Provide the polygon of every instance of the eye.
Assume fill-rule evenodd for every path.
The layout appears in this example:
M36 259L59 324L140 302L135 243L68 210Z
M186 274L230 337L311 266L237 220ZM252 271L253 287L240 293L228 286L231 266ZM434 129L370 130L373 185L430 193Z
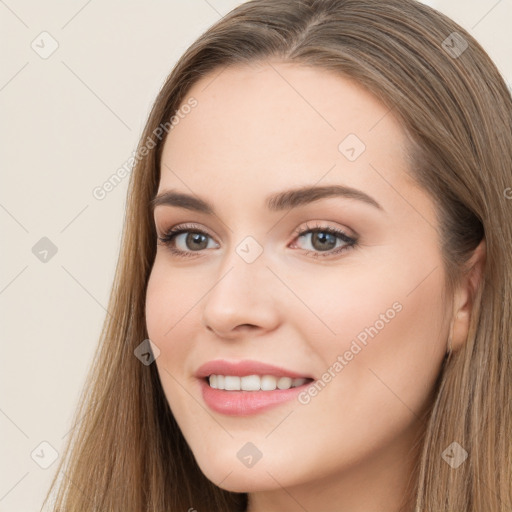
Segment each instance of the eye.
M163 237L159 237L159 240L168 247L172 254L182 257L186 257L195 256L194 252L198 252L211 247L208 247L208 238L212 239L209 234L193 225L180 225L167 231ZM177 248L180 244L182 248Z
M328 226L322 226L320 225L312 227L306 224L306 229L300 229L295 232L296 240L309 241L309 245L314 249L304 249L307 255L311 255L316 258L336 255L357 245L357 240L349 236L342 230ZM205 231L192 224L180 225L167 231L162 237L158 237L163 244L168 247L171 253L179 257L190 257L199 256L201 251L218 247L217 243L209 244L209 238L212 242L212 237Z
M327 226L318 225L313 227L306 225L306 229L296 230L297 240L301 239L314 250L306 249L306 254L311 255L316 258L336 255L357 245L357 239L349 236L340 229Z

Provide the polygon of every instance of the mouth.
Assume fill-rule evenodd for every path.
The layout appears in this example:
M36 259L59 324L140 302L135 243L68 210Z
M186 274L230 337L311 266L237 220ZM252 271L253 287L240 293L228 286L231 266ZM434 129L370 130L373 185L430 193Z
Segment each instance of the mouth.
M262 375L252 374L254 375L241 376L212 374L204 378L205 383L212 389L227 391L263 391L285 390L300 387L313 381L311 378L293 378L286 376Z
M263 412L293 399L309 385L314 379L309 375L293 370L254 360L243 360L233 361L218 359L206 363L197 369L195 375L200 385L202 397L207 407L220 414L231 416L246 416Z

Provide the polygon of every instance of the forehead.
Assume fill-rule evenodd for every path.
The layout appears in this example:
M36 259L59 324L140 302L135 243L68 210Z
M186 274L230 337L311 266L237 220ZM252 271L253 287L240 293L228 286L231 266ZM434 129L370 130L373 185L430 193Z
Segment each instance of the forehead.
M183 116L167 137L162 156L161 180L159 190L187 187L200 194L214 194L235 187L246 191L248 198L292 186L310 185L322 180L322 184L338 184L371 189L375 195L389 194L389 186L377 173L384 174L388 180L394 181L407 170L404 158L405 138L403 130L388 108L355 82L325 70L280 62L267 62L252 65L236 66L215 70L193 85L183 103L193 96L198 105Z

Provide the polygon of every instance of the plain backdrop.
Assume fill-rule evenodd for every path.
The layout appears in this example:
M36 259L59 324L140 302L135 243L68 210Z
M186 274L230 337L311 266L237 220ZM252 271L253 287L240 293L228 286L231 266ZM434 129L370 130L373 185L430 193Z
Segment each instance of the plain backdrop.
M155 0L151 2L110 0L86 0L81 2L0 0L0 31L2 35L0 79L1 158L0 219L2 242L0 273L1 340L0 375L0 512L38 512L64 444L76 405L101 330L118 255L128 181L128 177L100 201L93 196L94 187L100 186L132 155L157 92L180 55L208 27L241 2L233 0ZM512 84L511 34L512 0L449 0L427 2L458 21L476 37L495 61L508 82Z

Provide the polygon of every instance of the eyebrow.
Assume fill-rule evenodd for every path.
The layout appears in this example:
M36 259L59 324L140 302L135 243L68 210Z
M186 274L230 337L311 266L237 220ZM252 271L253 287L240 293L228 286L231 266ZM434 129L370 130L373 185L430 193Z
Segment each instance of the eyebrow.
M279 211L288 210L299 206L308 204L325 198L340 197L358 200L383 211L383 207L373 198L360 190L345 186L339 185L334 185L330 186L310 187L303 187L273 194L266 199L266 206L271 211ZM152 210L161 205L180 207L189 210L209 214L216 214L213 206L203 199L196 196L187 194L171 190L162 193L153 198L150 202L150 206Z

